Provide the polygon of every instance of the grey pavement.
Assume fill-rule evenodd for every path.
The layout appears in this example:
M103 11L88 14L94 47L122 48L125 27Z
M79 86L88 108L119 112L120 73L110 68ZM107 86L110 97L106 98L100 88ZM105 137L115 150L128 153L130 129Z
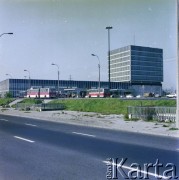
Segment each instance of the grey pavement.
M85 126L102 128L118 130L132 132L142 133L155 135L168 136L175 137L179 137L179 130L170 130L170 128L174 128L175 127L175 123L155 122L146 122L142 120L134 121L125 121L123 115L114 115L116 114L108 115L104 115L99 113L87 112L66 111L62 110L54 111L44 111L40 112L36 111L21 111L10 108L6 109L0 108L0 114L10 115L15 116L27 117L37 119L51 121L62 123L81 125Z

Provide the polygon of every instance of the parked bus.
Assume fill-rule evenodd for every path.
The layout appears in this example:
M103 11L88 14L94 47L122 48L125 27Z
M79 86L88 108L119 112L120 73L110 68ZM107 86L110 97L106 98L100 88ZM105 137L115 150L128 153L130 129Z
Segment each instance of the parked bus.
M27 92L27 97L30 98L55 98L57 95L56 90L53 88L30 88L32 89L28 89Z
M105 97L110 97L110 93L109 89L102 88L101 87L99 92L99 89L90 89L87 91L87 95L85 97L89 98L100 97L104 98Z

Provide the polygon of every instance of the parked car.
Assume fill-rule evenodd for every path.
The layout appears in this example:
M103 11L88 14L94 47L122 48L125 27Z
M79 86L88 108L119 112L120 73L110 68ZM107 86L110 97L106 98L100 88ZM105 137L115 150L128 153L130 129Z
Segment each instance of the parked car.
M166 97L171 98L176 98L176 93L173 93L166 95Z
M129 94L125 96L127 97L125 98L131 98L135 97L131 94Z
M141 95L137 95L136 98L141 98L142 96Z

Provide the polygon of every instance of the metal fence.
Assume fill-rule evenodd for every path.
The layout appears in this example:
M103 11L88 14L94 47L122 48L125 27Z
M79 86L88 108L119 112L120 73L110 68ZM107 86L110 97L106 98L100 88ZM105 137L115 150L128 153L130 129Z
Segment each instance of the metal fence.
M44 104L46 103L38 104L33 104L21 103L17 103L16 105L16 109L23 110L37 110L41 111L52 110L61 110L65 109L65 106L62 104Z
M128 108L128 112L129 118L137 118L145 120L150 120L167 121L174 122L176 119L176 107L155 107L139 106L135 107L133 106L129 106Z

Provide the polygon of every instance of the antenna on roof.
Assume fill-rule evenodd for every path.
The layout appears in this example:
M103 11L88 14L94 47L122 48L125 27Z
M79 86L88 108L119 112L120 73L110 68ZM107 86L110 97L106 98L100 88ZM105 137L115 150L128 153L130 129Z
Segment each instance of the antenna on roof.
M135 44L135 32L133 36L134 46Z

